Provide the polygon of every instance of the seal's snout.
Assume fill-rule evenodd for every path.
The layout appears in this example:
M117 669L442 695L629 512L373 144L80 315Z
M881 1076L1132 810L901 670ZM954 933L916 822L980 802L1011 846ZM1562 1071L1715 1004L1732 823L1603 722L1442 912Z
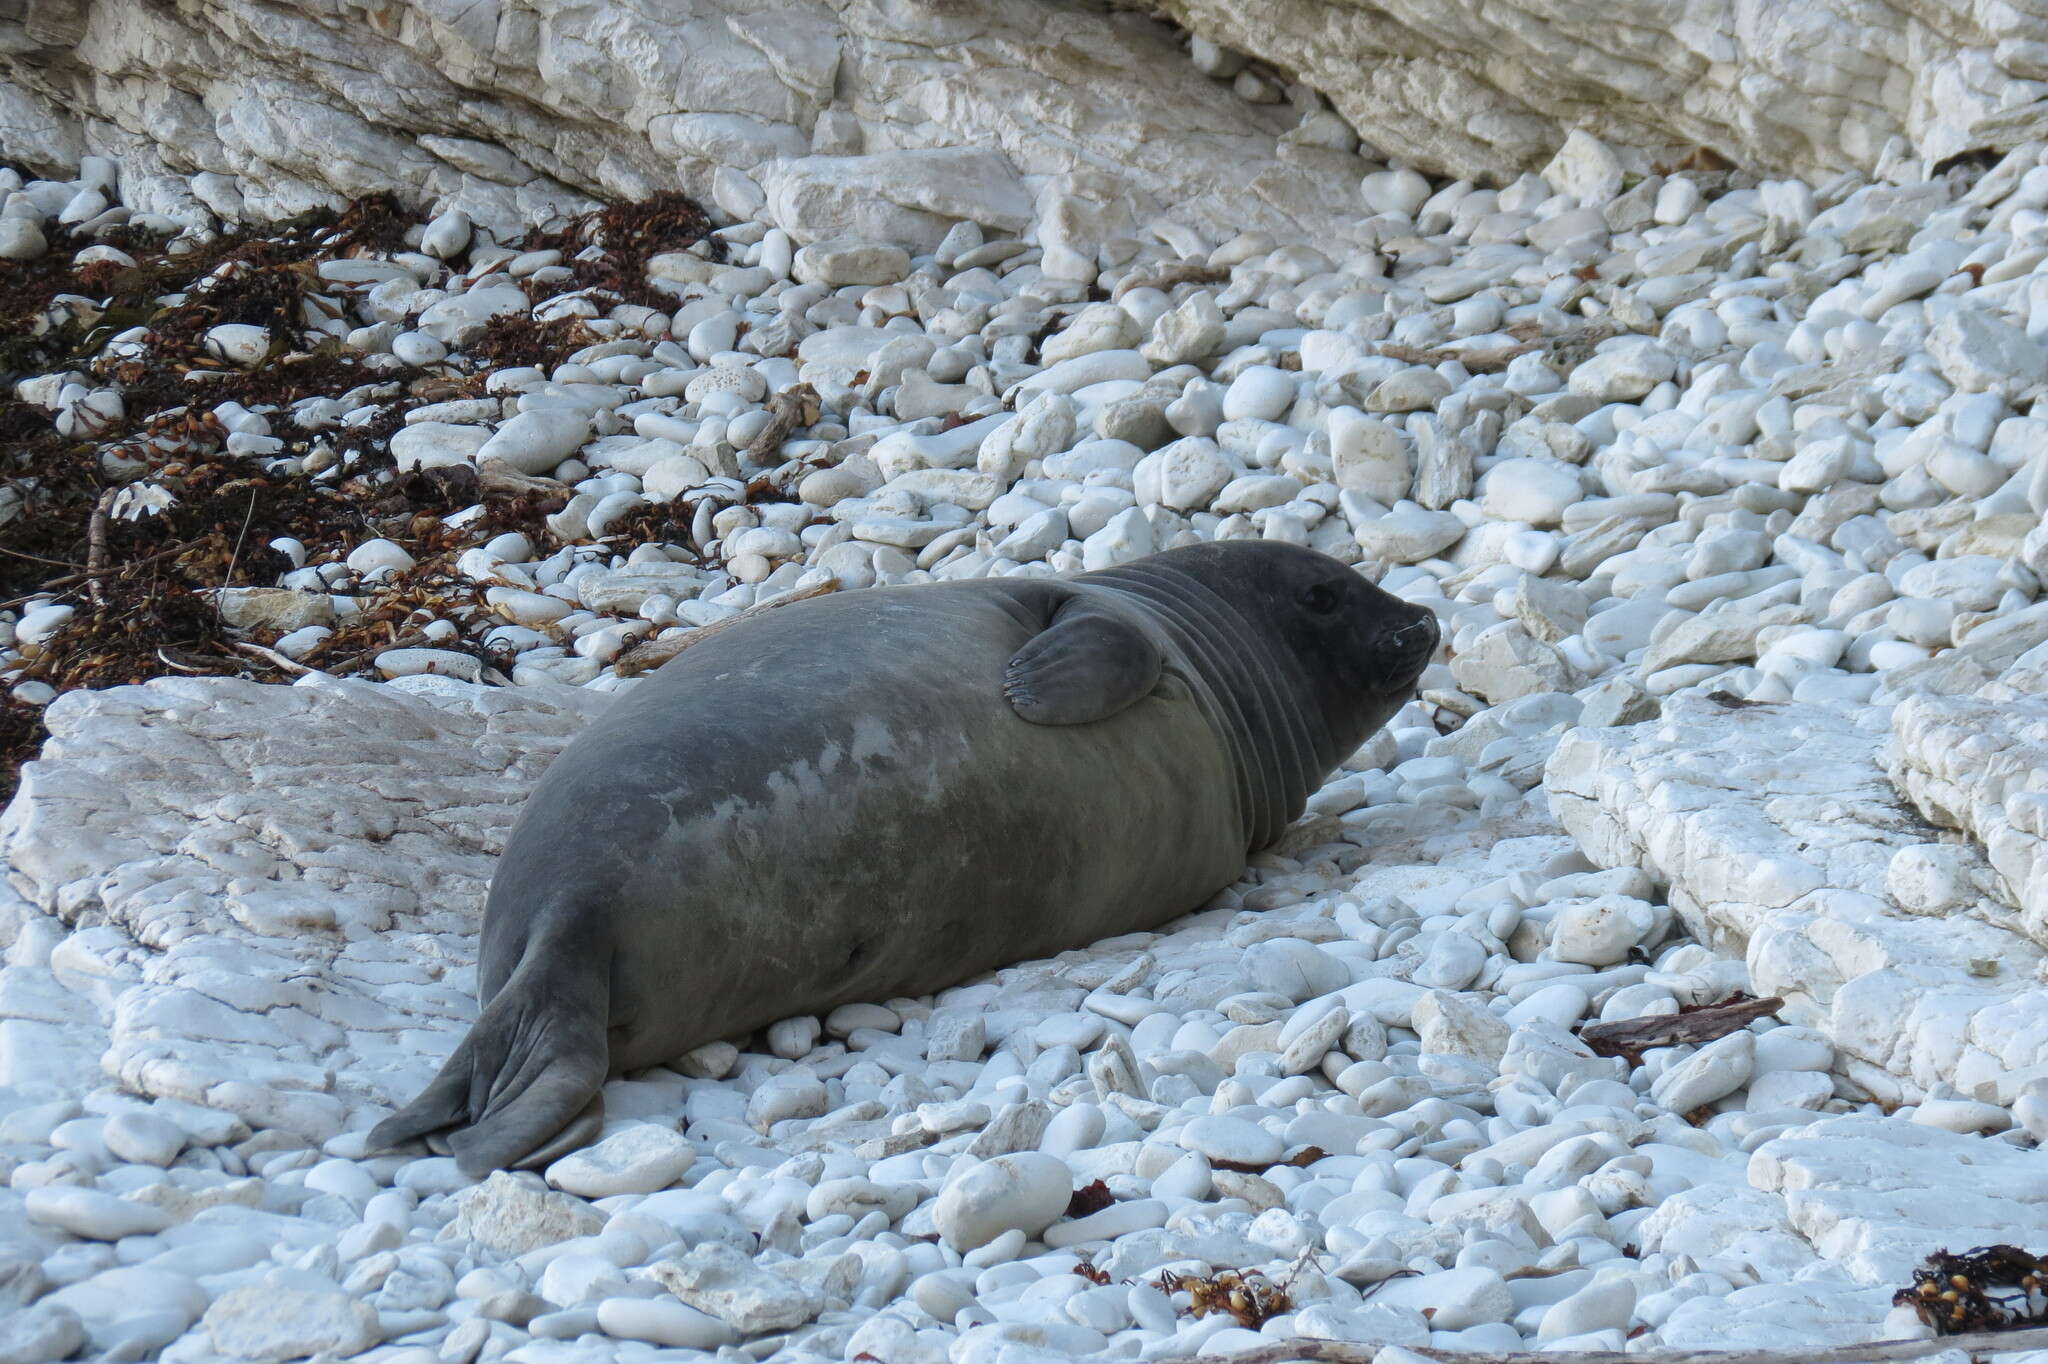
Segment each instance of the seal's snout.
M1389 689L1403 689L1413 684L1427 666L1440 641L1440 629L1434 614L1423 608L1417 616L1388 635L1384 644Z
M1426 652L1433 651L1439 639L1440 631L1434 614L1425 609L1414 619L1397 631L1393 637L1394 642L1399 646L1418 648Z

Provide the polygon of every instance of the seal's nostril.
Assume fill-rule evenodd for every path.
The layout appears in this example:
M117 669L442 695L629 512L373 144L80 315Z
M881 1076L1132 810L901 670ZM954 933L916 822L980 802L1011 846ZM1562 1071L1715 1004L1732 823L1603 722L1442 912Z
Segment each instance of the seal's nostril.
M1393 637L1394 642L1401 645L1415 644L1426 639L1433 643L1439 631L1433 615L1425 615L1416 619L1396 633Z

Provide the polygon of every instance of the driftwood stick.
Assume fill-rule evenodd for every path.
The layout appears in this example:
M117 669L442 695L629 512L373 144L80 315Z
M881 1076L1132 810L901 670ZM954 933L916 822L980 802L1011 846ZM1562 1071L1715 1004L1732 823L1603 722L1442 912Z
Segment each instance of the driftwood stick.
M1649 1048L1714 1041L1747 1026L1751 1021L1774 1014L1785 1003L1780 997L1725 1003L1678 1014L1654 1015L1587 1025L1579 1030L1580 1039L1604 1054L1638 1053Z
M106 571L109 518L112 501L119 492L119 488L107 488L96 500L88 522L88 548L85 572L89 598L95 608L105 607L105 591L102 579Z
M569 491L568 486L558 480L527 475L515 469L506 461L496 456L482 461L479 467L479 488L483 493L519 494L531 492L539 494L564 493Z
M38 596L67 589L105 577L116 576L131 569L182 553L193 547L194 542L183 542L139 559L90 572L80 571L47 581L34 592L0 602L0 609L10 609Z
M1110 297L1116 302L1133 290L1148 287L1169 291L1178 285L1187 283L1208 284L1227 282L1231 275L1227 268L1211 267L1199 261L1173 264L1148 272L1134 273L1118 283Z
M1957 1350L1976 1356L2048 1348L2048 1327L2023 1330L1973 1333L1926 1339L1899 1339L1859 1345L1753 1350L1682 1349L1629 1353L1612 1351L1510 1352L1472 1351L1420 1346L1401 1347L1411 1354L1445 1364L1877 1364L1881 1361L1913 1360ZM1228 1356L1233 1364L1370 1364L1384 1346L1299 1338ZM1158 1359L1152 1364L1209 1364L1207 1360L1186 1356Z
M323 671L299 663L275 650L253 642L243 641L233 641L233 647L262 659L284 671L297 675L311 675Z
M807 424L805 417L815 420L817 395L811 385L800 383L775 395L768 402L769 422L746 448L745 457L756 465L765 465L777 460L782 444L796 427Z
M839 584L836 578L747 608L735 615L677 636L644 642L620 655L614 665L617 675L625 677L635 676L663 665L687 649L756 616L794 602L822 596L837 590Z
M388 651L407 648L428 647L431 643L430 638L420 631L410 631L400 636L394 631L391 639L385 644L377 645L330 664L325 669L309 669L309 671L321 671L337 677L346 677L359 668L371 666L378 655Z

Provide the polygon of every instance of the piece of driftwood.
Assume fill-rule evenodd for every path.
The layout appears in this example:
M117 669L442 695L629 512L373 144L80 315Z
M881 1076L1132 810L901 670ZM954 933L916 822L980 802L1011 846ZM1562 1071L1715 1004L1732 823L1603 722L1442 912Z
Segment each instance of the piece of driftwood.
M762 613L802 600L818 597L837 590L840 582L836 578L805 588L797 590L745 609L734 615L676 636L646 641L619 655L614 665L617 675L623 677L635 676L663 665L687 649Z
M196 546L197 540L177 544L138 559L96 570L76 572L47 581L33 592L11 599L0 601L0 609L11 609L38 596L55 592L106 577L119 575L131 569L183 553Z
M810 384L799 383L771 397L768 403L769 422L745 449L746 458L758 466L778 461L781 446L793 430L816 421L819 411L817 394Z
M284 671L297 675L328 675L319 670L297 662L275 650L253 642L245 641L233 641L233 647L262 659Z
M119 492L119 488L107 488L96 500L88 522L88 554L85 569L88 596L95 607L104 607L106 602L104 584L107 568L109 520L112 503Z
M1731 1034L1759 1018L1770 1016L1783 1006L1783 998L1737 1000L1674 1014L1648 1016L1587 1025L1579 1030L1579 1038L1600 1055L1638 1058L1645 1049L1684 1044L1703 1044Z
M1168 291L1179 285L1188 283L1207 284L1228 282L1231 272L1226 268L1212 267L1200 262L1181 262L1148 272L1135 273L1120 281L1112 292L1111 301L1117 301L1133 290L1148 287Z
M1424 348L1392 343L1381 344L1378 349L1381 356L1413 364L1434 366L1447 361L1457 361L1473 374L1503 370L1511 361L1519 356L1544 349L1540 342L1525 342L1503 346L1462 349L1448 348Z
M569 486L555 479L534 476L523 473L501 458L493 456L482 461L478 466L479 488L486 493L516 494L529 493L549 494L567 492Z
M1445 1364L1879 1364L1883 1361L1914 1360L1958 1350L1974 1356L2048 1348L2048 1327L2015 1331L1983 1332L1924 1339L1900 1339L1865 1344L1791 1349L1675 1349L1630 1353L1611 1351L1473 1351L1424 1346L1400 1347L1411 1355ZM1371 1364L1384 1346L1298 1338L1226 1356L1232 1364ZM1214 1357L1180 1356L1155 1360L1152 1364L1209 1364Z

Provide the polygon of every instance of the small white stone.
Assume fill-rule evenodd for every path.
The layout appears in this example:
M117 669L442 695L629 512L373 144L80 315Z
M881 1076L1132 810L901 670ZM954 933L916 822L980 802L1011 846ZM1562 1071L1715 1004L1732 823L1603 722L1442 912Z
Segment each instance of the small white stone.
M0 260L29 261L40 259L48 250L46 240L38 222L31 218L18 216L0 217Z
M1625 1278L1610 1278L1589 1284L1551 1306L1544 1314L1538 1330L1538 1341L1548 1342L1596 1331L1612 1329L1626 1330L1633 1320L1637 1297L1636 1287Z
M388 448L400 470L432 468L474 463L479 452L491 438L491 432L484 427L426 421L406 426L391 437Z
M1671 378L1676 371L1676 360L1656 340L1644 337L1623 339L1608 343L1594 356L1574 369L1568 381L1569 391L1603 402L1628 402L1641 399L1659 384Z
M1065 1162L1037 1151L996 1156L949 1179L934 1207L934 1224L947 1244L960 1251L974 1250L1012 1228L1034 1237L1064 1213L1073 1191L1073 1178Z
M0 1313L0 1360L7 1364L48 1364L73 1357L87 1342L86 1330L75 1312L57 1303L46 1302ZM7 223L22 220L0 219L0 233Z
M30 1221L86 1239L108 1241L162 1231L172 1224L173 1217L161 1208L133 1201L95 1189L62 1185L31 1189L25 1197L23 1209Z
M1557 960L1604 967L1622 962L1654 925L1657 917L1653 905L1624 896L1605 896L1567 906L1556 915L1551 924L1550 955Z
M1414 169L1403 169L1372 172L1363 177L1360 187L1361 198L1370 214L1395 214L1412 217L1429 198L1432 192L1426 178Z
M1582 129L1573 129L1558 152L1542 171L1543 177L1557 192L1575 197L1581 205L1596 206L1613 199L1621 192L1624 176L1623 167L1613 151L1601 140Z
M618 1339L644 1341L657 1345L713 1352L737 1340L734 1330L716 1317L677 1301L616 1296L597 1303L597 1324L605 1334Z
M1135 318L1123 308L1113 303L1095 303L1083 308L1071 318L1062 330L1045 341L1040 348L1041 362L1050 365L1098 351L1129 349L1143 339L1143 329Z
M1256 365L1247 368L1233 381L1223 397L1223 412L1225 420L1251 419L1277 421L1284 417L1296 399L1297 377L1272 366Z
M252 367L262 362L270 351L270 334L267 328L248 324L229 323L215 326L207 331L204 341L210 354L245 368Z
M1413 482L1412 463L1403 440L1393 424L1350 407L1338 407L1328 415L1328 435L1337 484L1388 506L1408 496Z
M1234 471L1214 441L1203 437L1190 437L1172 442L1142 459L1133 473L1133 486L1141 503L1162 505L1182 511L1205 509L1220 490L1230 482Z
M641 1123L616 1132L594 1145L568 1154L548 1165L545 1176L549 1184L571 1194L594 1199L626 1194L645 1194L669 1187L686 1172L696 1157L695 1147L677 1131L652 1123Z
M700 1244L682 1256L660 1262L652 1267L653 1276L686 1304L721 1321L744 1337L792 1328L811 1320L823 1306L821 1298L794 1279L757 1266L742 1252L721 1241Z
M756 1088L746 1104L747 1123L764 1134L777 1122L795 1118L817 1117L827 1110L829 1100L824 1084L807 1069L799 1067L772 1077Z
M456 1215L452 1224L459 1235L501 1255L516 1256L578 1236L595 1235L604 1228L605 1215L579 1199L548 1189L536 1173L501 1171L454 1196Z
M2016 326L1977 309L1957 308L1937 322L1928 336L1927 349L1946 380L1964 392L1997 392L2012 397L2038 383L2042 374L2048 371L2048 350Z
M1918 1125L1929 1126L1964 1134L2004 1132L2011 1127L2013 1120L2010 1112L1993 1104L1963 1100L1923 1100L1916 1109L1911 1120Z
M408 647L382 651L375 656L374 664L386 679L410 676L433 676L448 677L468 682L476 682L481 678L482 662L474 656L450 650L416 647Z
M1479 480L1480 509L1495 519L1522 522L1539 527L1558 526L1565 512L1585 496L1576 468L1558 461L1535 458L1511 458L1500 461Z
M1181 1129L1177 1138L1182 1146L1212 1162L1266 1168L1278 1162L1285 1153L1285 1144L1281 1139L1251 1121L1226 1115L1213 1115L1194 1119Z
M440 339L420 331L406 331L395 336L391 342L391 353L406 364L414 366L424 366L438 363L446 357L447 347Z
M421 312L417 320L418 329L455 348L468 345L482 335L490 321L499 316L521 315L530 312L530 301L518 286L507 283L473 290L438 300Z
M124 1110L109 1117L101 1132L101 1138L113 1154L125 1161L162 1167L170 1165L186 1145L189 1135L178 1125L154 1113L140 1110Z
M1492 1322L1506 1322L1515 1311L1514 1295L1500 1274L1494 1270L1475 1266L1388 1280L1374 1293L1373 1304L1428 1313L1431 1327L1439 1331L1458 1331Z
M1281 994L1297 1003L1336 991L1351 983L1351 973L1342 961L1312 944L1291 938L1274 938L1255 944L1245 952L1241 968L1261 988Z
M908 253L896 246L848 238L837 238L813 243L796 251L793 264L795 278L802 283L817 282L834 286L891 284L904 278L910 266Z
M459 209L450 207L438 215L428 224L421 238L421 251L442 260L452 260L468 248L472 235L472 223L467 214Z
M1753 1070L1755 1034L1742 1030L1708 1044L1660 1075L1651 1087L1651 1100L1674 1112L1684 1114L1734 1093L1749 1081Z
M1364 407L1369 413L1404 413L1427 410L1451 394L1451 381L1433 368L1417 365L1399 371L1380 382L1365 399Z
M39 646L48 642L74 617L77 608L67 604L48 604L25 612L14 627L14 640L18 645Z
M576 453L591 437L590 419L580 413L554 408L544 408L517 414L494 432L476 451L477 462L500 458L517 471L529 475L544 475Z
M1486 947L1470 934L1453 931L1438 934L1411 977L1416 984L1435 990L1458 990L1468 987L1485 968L1488 958Z
M354 573L365 577L381 573L394 574L409 571L416 563L412 555L393 541L379 538L364 541L351 551L344 563Z
M1496 1065L1505 1053L1511 1033L1510 1027L1500 1016L1459 994L1434 989L1414 1004L1413 1019L1424 1053L1459 1055Z
M215 1350L232 1358L255 1361L281 1361L327 1352L347 1356L368 1349L382 1338L376 1311L369 1302L352 1298L340 1291L324 1291L272 1283L245 1283L222 1294L207 1310L201 1324Z

